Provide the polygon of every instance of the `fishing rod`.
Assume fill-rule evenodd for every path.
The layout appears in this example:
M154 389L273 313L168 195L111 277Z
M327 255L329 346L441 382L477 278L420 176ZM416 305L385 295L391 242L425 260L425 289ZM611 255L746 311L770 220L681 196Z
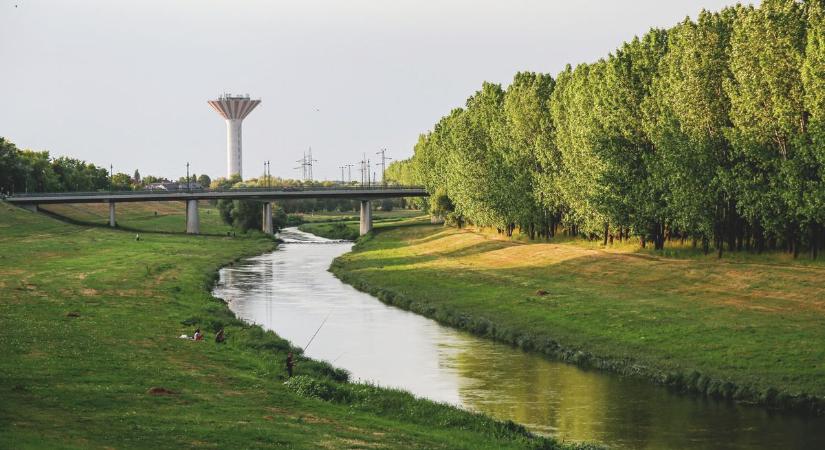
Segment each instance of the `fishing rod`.
M304 348L304 352L306 352L306 351L309 346L313 341L329 317L329 313L322 322L321 324L305 346Z

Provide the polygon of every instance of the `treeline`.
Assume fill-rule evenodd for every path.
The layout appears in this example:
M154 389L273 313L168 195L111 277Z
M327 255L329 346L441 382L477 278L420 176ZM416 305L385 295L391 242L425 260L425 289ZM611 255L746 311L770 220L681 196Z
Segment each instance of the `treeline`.
M67 157L52 158L48 152L42 151L20 150L11 142L0 136L0 194L7 194L31 192L93 191L110 187L110 182L108 170L90 163Z
M654 29L594 63L565 68L556 78L544 74L518 73L508 88L486 82L462 107L442 118L429 133L421 136L411 159L394 165L389 173L399 182L424 184L432 194L430 208L458 226L466 222L511 234L517 228L533 237L549 237L562 231L608 242L634 237L661 250L669 240L688 240L708 251L783 249L796 255L805 248L815 256L825 243L825 15L822 1L764 0L759 8L736 6L714 13L703 11L696 21L688 19L668 30Z
M89 192L105 190L123 191L144 189L148 184L159 182L170 182L166 178L151 176L142 177L137 169L132 175L124 173L110 174L109 169L69 157L52 157L48 151L21 150L11 142L0 136L0 194L9 194L33 192ZM206 175L193 175L189 178L208 188L212 180ZM186 183L186 177L182 177L177 181Z

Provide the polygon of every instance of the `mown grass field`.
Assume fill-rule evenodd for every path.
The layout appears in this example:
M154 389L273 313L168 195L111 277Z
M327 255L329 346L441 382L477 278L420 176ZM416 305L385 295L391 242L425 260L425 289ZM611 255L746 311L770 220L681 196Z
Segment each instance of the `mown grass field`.
M299 230L330 239L335 239L356 240L360 234L360 219L356 217L329 215L330 216L314 216L312 220L298 226ZM407 224L412 221L421 223L430 221L421 211L413 210L396 210L392 211L373 211L373 228L381 228L398 225L402 223ZM326 220L321 220L321 218L326 218Z
M284 359L290 345L270 332L236 321L224 304L210 295L210 287L219 265L273 248L273 240L259 233L237 238L148 232L135 242L134 233L95 226L69 224L0 203L0 448L25 449L148 448L518 448L555 445L550 441L531 437L519 427L409 396L405 393L340 382L343 373L323 363L299 359L296 379L285 385ZM192 332L197 325L206 332L207 341L195 342L177 337ZM145 230L172 226L164 217L144 220ZM216 328L225 327L229 342L219 345L212 340ZM122 223L139 220L140 212L132 220L122 207Z
M350 222L359 220L359 211L350 211L348 212L324 212L299 214L304 222L308 223L321 222L328 222L341 221ZM384 211L380 210L373 210L372 215L374 221L379 221L385 219L394 219L418 217L424 214L420 210L398 209L394 209L390 211Z
M185 233L186 226L185 217L185 206L183 202L141 202L127 203L116 203L116 220L118 227L124 230L151 232L176 233ZM88 204L66 204L44 205L40 207L41 210L69 220L89 225L108 226L109 214L108 203L90 203ZM224 235L233 229L229 226L223 223L217 209L206 201L200 201L199 206L199 221L202 234L219 234Z
M773 405L821 409L825 389L825 264L808 261L793 262L787 255L738 255L721 259L688 250L669 251L663 257L625 245L616 250L603 250L588 242L523 243L476 231L424 225L380 229L356 245L354 252L340 257L333 265L333 271L344 280L387 301L471 331L584 364L650 377L657 381L708 394Z

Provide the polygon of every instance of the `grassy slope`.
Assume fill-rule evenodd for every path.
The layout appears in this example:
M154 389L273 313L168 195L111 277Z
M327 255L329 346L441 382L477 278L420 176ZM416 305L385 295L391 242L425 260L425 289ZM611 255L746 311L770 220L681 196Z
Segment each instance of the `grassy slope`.
M119 227L125 230L148 232L185 233L185 207L183 202L137 202L135 203L117 203L116 208L116 221ZM74 221L90 225L108 226L109 215L108 204L102 203L95 204L69 204L45 205L40 208L48 213ZM227 231L231 231L231 227L222 223L217 208L202 200L199 204L199 221L202 234L220 234L225 235Z
M359 219L346 217L336 219L336 216L313 216L313 220L307 222L298 227L299 230L330 239L337 239L356 240L359 236L360 230ZM420 211L408 210L396 210L388 212L378 211L373 211L373 228L383 228L389 226L395 226L402 222L406 224L410 221L414 221L418 222L429 221ZM321 218L326 218L328 221L322 221Z
M223 303L209 296L209 286L220 264L272 248L272 240L259 234L236 238L151 233L136 243L132 233L97 227L71 225L0 203L0 408L0 448L265 448L280 445L303 448L334 447L505 448L541 444L516 427L426 401L414 400L408 394L332 382L337 371L322 363L299 360L299 383L285 386L283 360L290 345L273 334L236 321ZM211 339L213 327L226 324L228 343L194 342L177 338L199 324ZM149 395L154 386L170 390L173 395Z
M429 225L381 230L357 245L354 253L342 256L333 265L333 271L342 279L393 303L482 334L569 359L627 373L641 374L671 384L716 395L789 406L822 408L825 389L825 267L815 263L789 264L782 255L717 260L713 257L661 258L644 253L604 251L572 243L527 244L505 240L481 233Z

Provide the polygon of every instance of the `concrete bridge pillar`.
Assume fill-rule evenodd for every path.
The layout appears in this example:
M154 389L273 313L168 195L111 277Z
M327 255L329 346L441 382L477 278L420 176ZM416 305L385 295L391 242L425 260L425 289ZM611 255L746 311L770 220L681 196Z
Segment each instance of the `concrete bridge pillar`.
M35 213L39 211L38 205L36 204L20 204L19 206L22 208Z
M272 215L272 205L269 201L263 204L262 231L267 234L274 234Z
M372 218L371 201L367 200L362 200L360 207L360 235L364 235L372 230Z
M199 217L198 200L186 200L186 232L189 234L199 234Z
M114 201L110 201L108 202L109 208L109 226L112 227L116 227L115 203Z

